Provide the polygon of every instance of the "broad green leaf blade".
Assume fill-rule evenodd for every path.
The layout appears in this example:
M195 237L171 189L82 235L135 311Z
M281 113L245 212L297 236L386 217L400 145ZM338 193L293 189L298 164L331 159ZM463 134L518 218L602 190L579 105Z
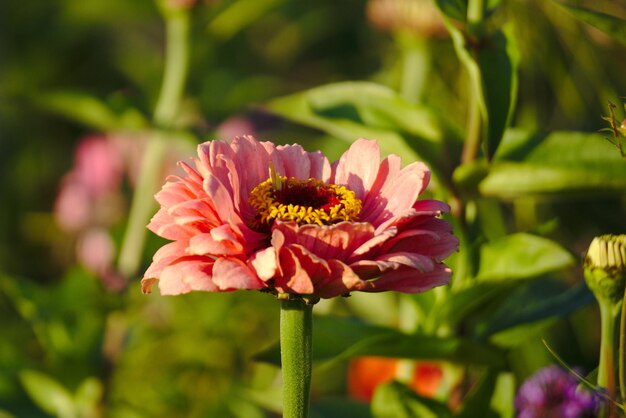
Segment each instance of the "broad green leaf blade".
M591 25L610 36L621 43L626 44L626 21L618 17L595 11L583 8L556 2L562 7L569 11L576 18L583 22Z
M314 316L313 345L313 361L327 360L335 356L364 339L390 332L389 328L371 325L355 319L340 318L327 316ZM263 351L254 357L258 360L276 364L280 364L280 347L276 344Z
M480 251L480 264L477 279L482 280L500 280L523 279L536 277L549 272L558 270L572 266L574 262L572 255L556 243L548 239L525 233L515 233L484 244Z
M379 386L376 391L372 400L372 413L374 418L445 418L452 417L452 413L444 404L432 399L422 397L406 386L393 380L392 382Z
M310 414L310 418L344 418L348 417L363 418L371 418L372 416L369 405L359 402L344 398L326 398L325 398L312 402Z
M442 13L449 18L464 22L466 18L468 5L468 0L435 0L435 2Z
M88 94L78 92L62 91L60 92L52 92L41 95L37 99L37 104L42 107L57 114L97 130L105 132L117 129L138 129L147 125L141 114L134 109L128 109L126 113L119 115L115 112L104 102Z
M582 195L586 196L626 191L626 162L615 148L600 135L580 132L553 132L547 135L541 135L512 130L507 135L498 153L489 173L479 185L479 189L482 195L504 198L513 198L526 195L550 195L557 196Z
M451 337L439 337L427 335L408 335L395 332L380 335L363 340L334 357L333 362L360 356L372 356L429 360L444 360L461 364L473 364L501 368L505 367L506 360L504 352L490 345L478 343L467 339Z
M353 320L343 318L326 316L321 317L316 316L314 320L313 335L313 361L328 361L332 364L359 356L377 356L397 358L424 359L440 359L462 364L475 364L502 368L505 364L505 357L502 351L490 345L460 338L448 337L439 337L427 335L407 335L390 328L374 326ZM280 350L277 344L267 350L254 357L258 360L280 365Z
M475 334L478 339L483 339L498 332L520 325L539 321L551 318L563 317L593 302L594 298L584 282L568 289L557 281L541 278L527 283L513 291L494 314L481 323L477 325Z
M447 179L452 171L449 160L454 160L454 155L460 153L459 133L427 108L409 103L389 88L370 82L343 82L314 88L309 90L273 100L264 105L267 110L295 122L321 130L335 137L350 142L362 137L378 140L384 154L399 154L407 161L422 160L428 163L437 177L441 179Z
M463 64L468 72L479 101L483 123L482 135L483 139L483 148L489 160L493 157L497 149L512 115L517 95L518 79L519 52L513 36L513 30L511 25L506 25L502 30L498 30L479 40L468 41L469 37L448 20L446 25L451 35L458 58Z
M26 391L36 405L40 407L43 411L60 418L72 418L77 417L77 413L71 393L65 387L55 380L45 374L32 370L26 370L20 373L20 379Z
M521 284L517 281L498 281L480 282L472 281L469 286L454 291L448 295L444 302L437 305L433 317L438 318L443 322L451 326L455 325L489 305L496 300L500 300L512 291L515 287Z
M514 40L512 26L506 26L503 30L495 33L486 41L486 45L479 49L477 59L481 78L480 82L483 99L483 112L484 126L483 139L487 157L491 159L496 152L511 118L517 97L518 81L517 71L519 63L519 52Z

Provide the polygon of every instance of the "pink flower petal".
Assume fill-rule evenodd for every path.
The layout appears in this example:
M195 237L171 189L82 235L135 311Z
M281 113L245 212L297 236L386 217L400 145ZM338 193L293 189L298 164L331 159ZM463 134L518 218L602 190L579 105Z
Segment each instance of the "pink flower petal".
M409 293L420 293L431 289L434 287L448 284L451 276L451 270L443 264L438 264L433 270L426 273L420 273L413 269L408 267L392 271L386 274L377 280L370 282L372 287L363 291L379 292L384 291L391 290Z
M264 287L264 284L244 262L238 259L230 257L217 258L213 267L213 282L218 286L220 290L249 289L258 289Z
M219 291L218 287L212 282L212 275L213 261L205 257L190 257L181 260L164 268L160 275L159 288L162 295L177 295L191 292L196 290L209 291Z
M378 145L375 141L371 141L364 139L359 139L353 143L347 151L340 158L336 167L333 180L336 184L348 186L346 187L355 192L356 197L363 200L375 181L380 163L380 150Z
M323 282L319 283L317 287L317 292L321 298L329 298L347 294L353 291L365 291L372 288L372 285L368 282L361 279L350 267L338 260L330 260L328 263L331 270L331 274L329 278Z
M274 230L282 232L285 238L286 244L298 244L302 246L312 253L324 259L347 259L355 250L374 236L374 229L372 225L367 223L362 223L342 222L332 225L306 225L300 226L293 222L276 222Z
M255 253L251 258L249 262L259 278L264 281L274 278L278 271L277 264L278 264L276 251L274 247L269 247Z

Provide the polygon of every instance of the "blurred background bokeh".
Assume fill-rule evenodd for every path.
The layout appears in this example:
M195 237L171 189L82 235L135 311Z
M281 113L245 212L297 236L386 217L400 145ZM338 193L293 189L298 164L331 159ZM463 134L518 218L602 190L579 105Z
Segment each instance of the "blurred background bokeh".
M168 139L154 182L160 185L176 169L175 162L193 156L197 142L249 134L279 143L299 142L310 150L322 149L333 161L349 143L310 121L284 118L269 105L273 99L319 86L344 81L371 81L387 87L408 103L423 106L446 119L450 132L463 132L468 112L468 81L437 8L428 0L319 0L311 3L282 0L129 1L121 0L0 1L0 417L223 417L256 418L280 416L280 372L276 364L256 361L254 356L275 344L278 337L278 305L271 295L248 292L213 294L195 293L174 298L140 294L139 278L162 241L146 230L130 267L119 259L129 225L129 213L150 142L157 136ZM608 100L618 104L616 117L621 120L620 96L626 95L626 48L604 33L582 23L555 2L539 0L503 1L490 20L512 25L520 58L518 103L510 125L530 132L577 131L593 133L607 127ZM579 259L594 234L626 232L624 189L589 196L523 196L499 201L505 229L544 235L559 243L571 257L540 292L556 295L582 281ZM593 371L598 351L597 311L587 294L570 308L528 326L523 334L506 336L513 375L518 380L554 360L541 341L545 338L566 362ZM373 391L362 384L391 376L388 364L342 361L315 370L313 386L313 417L370 416L368 401ZM184 41L189 53L184 89L174 117L164 122L154 116L163 87L167 17L184 13L189 30ZM394 294L364 295L321 303L315 312L365 324L403 329L407 301ZM448 365L426 362L415 369L423 396L438 396L453 407L462 388ZM612 1L577 2L612 15L626 17L626 3ZM488 228L476 245L498 234ZM473 323L497 311L491 304ZM516 289L521 301L533 288ZM322 336L322 342L333 345L332 336ZM424 298L416 306L433 304ZM487 202L478 210L491 210Z

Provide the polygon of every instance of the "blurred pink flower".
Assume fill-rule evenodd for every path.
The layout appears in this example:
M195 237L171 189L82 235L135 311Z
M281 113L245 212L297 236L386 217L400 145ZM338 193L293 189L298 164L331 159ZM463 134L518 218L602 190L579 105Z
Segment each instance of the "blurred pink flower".
M185 177L172 177L155 197L162 206L148 227L158 235L173 241L158 250L142 281L143 290L148 292L157 280L162 294L177 295L195 290L224 291L239 289L262 289L270 292L305 295L311 299L336 297L358 290L372 292L391 290L406 292L420 292L448 283L451 271L441 261L458 248L458 241L452 234L451 225L436 217L450 209L446 204L433 200L417 200L429 182L429 171L423 163L413 163L402 169L399 156L390 155L381 162L379 147L375 141L359 139L332 166L321 152L307 152L299 145L278 146L246 136L235 138L231 144L215 140L199 145L195 168L181 162L186 173Z

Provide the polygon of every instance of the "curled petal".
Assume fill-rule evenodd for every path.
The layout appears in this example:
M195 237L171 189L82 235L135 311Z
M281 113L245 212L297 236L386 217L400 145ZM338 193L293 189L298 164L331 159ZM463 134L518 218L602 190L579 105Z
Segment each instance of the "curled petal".
M218 287L213 283L212 278L213 260L206 257L190 257L181 259L165 267L160 275L159 288L162 295L177 295L191 292L196 290L209 291L219 291Z
M421 273L414 269L409 267L400 268L389 272L378 279L371 282L372 287L364 290L366 291L377 292L392 290L408 293L420 293L431 289L437 286L448 284L451 276L451 270L443 264L437 264L432 271Z
M258 289L264 287L264 284L244 262L238 259L230 257L223 257L216 260L213 267L213 282L218 286L220 290L249 289Z
M278 263L276 251L274 247L269 247L255 253L250 260L250 264L260 279L264 281L268 281L276 276L278 269Z
M274 229L274 233L278 232L282 233L287 244L298 244L302 246L312 253L324 259L346 259L359 247L374 237L374 229L372 225L368 223L363 223L343 222L332 225L306 225L300 226L293 222L277 222Z

